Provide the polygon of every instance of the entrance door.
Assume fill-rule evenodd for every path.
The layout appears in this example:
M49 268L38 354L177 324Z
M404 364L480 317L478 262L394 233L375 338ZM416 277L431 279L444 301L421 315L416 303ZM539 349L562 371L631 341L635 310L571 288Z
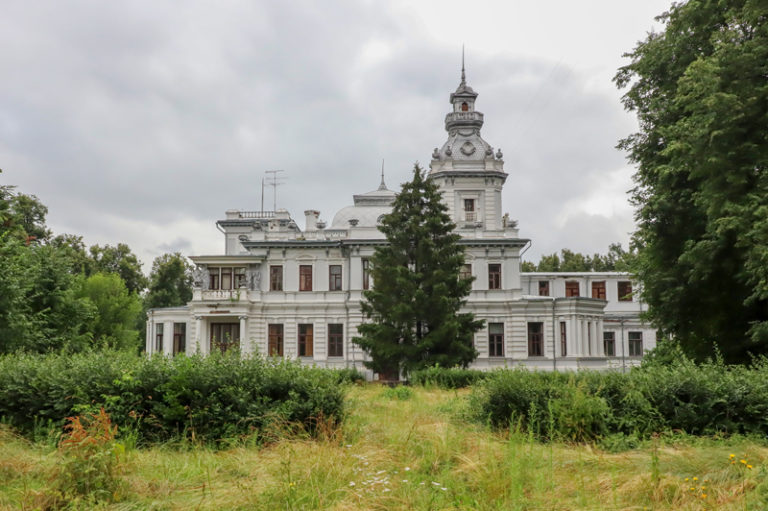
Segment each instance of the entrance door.
M212 323L210 326L210 352L217 350L223 353L234 348L239 350L240 328L239 323Z

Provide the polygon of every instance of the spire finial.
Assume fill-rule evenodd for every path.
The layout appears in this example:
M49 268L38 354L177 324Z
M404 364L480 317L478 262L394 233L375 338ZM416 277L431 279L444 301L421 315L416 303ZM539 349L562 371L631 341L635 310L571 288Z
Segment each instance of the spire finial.
M382 159L381 176L381 182L379 187L378 190L386 190L387 188L384 179L384 159Z
M461 85L466 85L465 68L465 58L464 53L465 53L464 49L464 45L462 45L462 58L461 79Z

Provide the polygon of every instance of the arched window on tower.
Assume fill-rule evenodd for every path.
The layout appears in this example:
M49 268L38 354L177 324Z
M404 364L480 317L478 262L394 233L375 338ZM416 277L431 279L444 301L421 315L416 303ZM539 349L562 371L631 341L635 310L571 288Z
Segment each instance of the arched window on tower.
M465 112L469 110L468 104L465 102L463 102L461 106L461 111L463 111Z

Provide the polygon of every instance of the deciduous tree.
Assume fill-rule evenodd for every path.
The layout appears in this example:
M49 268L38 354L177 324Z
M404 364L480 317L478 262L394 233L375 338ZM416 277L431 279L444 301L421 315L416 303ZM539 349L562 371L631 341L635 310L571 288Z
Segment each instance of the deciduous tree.
M652 33L627 55L632 61L618 71L615 80L619 88L628 88L623 98L624 106L638 116L640 130L619 143L637 166L632 194L638 226L633 239L639 250L636 269L643 286L643 299L650 305L650 317L665 333L673 335L690 355L700 358L713 354L715 344L728 361L745 361L750 353L768 353L768 137L768 11L764 0L692 0L677 4L659 18L664 22L663 32Z

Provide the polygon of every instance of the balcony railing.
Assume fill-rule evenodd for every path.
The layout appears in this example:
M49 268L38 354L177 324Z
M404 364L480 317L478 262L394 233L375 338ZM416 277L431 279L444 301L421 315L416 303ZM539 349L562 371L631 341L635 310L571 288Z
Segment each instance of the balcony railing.
M237 289L235 290L201 290L201 300L222 300L239 301L241 297L246 298L247 294L247 289Z
M271 218L275 217L275 211L239 211L238 214L239 218L248 219Z
M465 221L468 222L474 222L477 220L477 216L476 212L472 211L465 211Z

